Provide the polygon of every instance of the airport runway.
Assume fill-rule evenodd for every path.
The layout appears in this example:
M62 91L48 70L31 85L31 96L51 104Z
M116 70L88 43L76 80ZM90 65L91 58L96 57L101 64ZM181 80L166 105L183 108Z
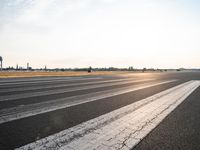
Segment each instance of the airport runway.
M72 150L83 149L127 149L140 150L153 149L164 150L175 149L196 150L200 149L200 72L162 72L160 73L140 73L113 75L88 76L74 77L42 77L22 78L0 79L0 150L18 149L22 150L35 149L68 149Z

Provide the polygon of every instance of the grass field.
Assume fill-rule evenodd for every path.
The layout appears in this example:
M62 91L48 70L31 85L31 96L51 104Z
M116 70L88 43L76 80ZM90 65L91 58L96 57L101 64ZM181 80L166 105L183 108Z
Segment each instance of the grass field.
M25 77L29 77L50 76L75 76L92 75L101 75L118 74L123 74L128 72L122 71L95 71L91 73L86 72L82 71L74 71L58 72L42 72L36 71L38 72L28 71L11 71L13 72L9 71L10 72L6 71L2 71L1 73L0 71L0 78L8 78Z

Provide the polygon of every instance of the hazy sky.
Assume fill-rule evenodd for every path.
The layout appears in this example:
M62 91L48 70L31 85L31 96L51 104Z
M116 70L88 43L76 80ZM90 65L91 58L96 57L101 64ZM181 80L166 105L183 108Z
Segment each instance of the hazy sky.
M169 68L184 67L189 68L196 67L200 68L200 0L0 0L0 54L4 59L4 66L16 66L17 62L21 66L25 66L28 61L32 67L43 67L46 65L49 67L86 67L90 66L97 67L107 67L111 66L118 67L127 67L132 66L136 68L150 67L159 68Z

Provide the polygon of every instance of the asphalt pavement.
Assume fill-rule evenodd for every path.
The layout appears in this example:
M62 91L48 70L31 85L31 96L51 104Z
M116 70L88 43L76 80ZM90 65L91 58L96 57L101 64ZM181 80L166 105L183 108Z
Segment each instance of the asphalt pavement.
M161 92L183 84L183 85L188 82L188 84L193 81L200 81L200 72L162 72L160 73L136 73L130 74L90 76L72 77L42 77L22 78L0 79L0 149L4 150L14 149L45 138L84 123L88 121L113 112L114 111L130 105ZM193 92L171 112L150 132L143 138L141 138L139 143L135 145L131 148L135 150L158 149L187 149L196 150L200 149L200 132L199 128L200 124L200 87L197 85ZM129 146L125 148L131 149Z

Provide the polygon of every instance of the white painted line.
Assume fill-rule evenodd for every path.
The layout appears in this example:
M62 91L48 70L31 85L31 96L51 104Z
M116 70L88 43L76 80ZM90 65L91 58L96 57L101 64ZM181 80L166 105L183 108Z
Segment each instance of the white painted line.
M160 85L169 83L177 81L178 80L167 80L169 81L158 82L132 86L120 88L104 91L96 92L83 95L74 96L66 98L58 99L53 100L39 103L26 105L22 106L13 107L13 108L4 109L0 110L0 124L3 123L31 116L56 110L73 106L81 104L98 100L114 96L131 92L142 89Z
M59 94L69 92L83 90L92 89L96 88L112 86L117 85L121 85L131 83L135 83L145 81L151 81L155 79L141 79L143 80L138 80L126 81L113 83L101 84L85 86L80 87L76 87L60 89L56 89L44 91L38 92L30 92L19 94L13 94L4 96L0 96L0 101L9 101L18 99L19 100L23 98L26 98L35 97L55 94Z
M76 77L72 77L70 78L58 80L55 80L51 79L53 80L48 80L34 81L19 82L14 82L4 83L0 83L0 86L10 85L14 85L12 84L16 85L25 84L40 83L51 83L56 82L60 82L64 81L62 82L69 81L77 81L81 80L79 81L86 80L90 80L103 79L100 77L94 77L90 78Z
M190 81L187 82L154 95L150 97L137 102L96 118L80 124L71 128L65 130L58 133L42 139L19 148L17 150L26 150L30 149L35 150L55 149L66 150L86 150L113 149L132 149L136 145L148 134L169 114L180 104L196 89L200 86L200 81Z
M27 77L23 78L0 78L0 85L1 83L5 83L20 82L27 82L38 81L42 81L57 80L61 80L75 78L84 78L82 77Z
M111 80L95 81L84 82L78 83L62 83L51 85L44 85L33 87L35 86L27 87L12 88L6 89L1 89L0 93L1 91L1 93L6 92L11 92L15 91L13 92L20 91L35 90L41 89L52 88L68 87L71 86L75 86L79 85L77 86L84 85L97 84L110 83L114 82L127 81L133 81L135 80L136 82L136 78L127 78L123 79L115 79Z

